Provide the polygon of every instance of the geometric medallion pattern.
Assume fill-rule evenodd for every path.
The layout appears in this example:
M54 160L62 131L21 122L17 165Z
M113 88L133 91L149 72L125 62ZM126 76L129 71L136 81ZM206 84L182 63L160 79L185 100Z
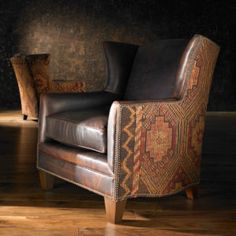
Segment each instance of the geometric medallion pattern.
M117 136L115 161L116 165L115 170L115 179L116 189L114 197L117 200L130 197L145 196L163 196L173 194L182 190L189 186L200 183L200 165L202 141L203 137L205 121L205 116L211 82L213 72L219 49L213 42L202 36L196 35L190 42L183 56L177 76L182 76L184 81L180 100L176 99L164 101L147 101L143 102L135 101L119 101L117 110L119 121L117 127Z
M28 55L26 58L30 69L37 93L38 95L50 92L81 92L85 92L86 88L85 87L85 83L81 81L73 80L69 81L63 80L53 80L50 76L49 70L50 56L49 54L34 54L32 55Z
M173 128L169 127L169 123L164 121L164 117L156 117L156 118L154 122L151 126L149 130L147 130L145 140L146 138L146 152L149 152L150 156L150 157L154 159L154 163L156 161L161 161L167 154L168 150L170 150L172 145L172 129Z

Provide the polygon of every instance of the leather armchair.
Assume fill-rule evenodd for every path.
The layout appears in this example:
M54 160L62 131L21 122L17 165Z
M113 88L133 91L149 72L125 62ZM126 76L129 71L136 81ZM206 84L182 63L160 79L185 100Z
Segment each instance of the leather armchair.
M200 171L201 149L204 130L205 116L212 77L219 50L218 46L212 41L201 35L196 35L190 40L161 40L152 45L140 46L110 42L104 42L104 49L108 67L108 81L104 91L91 93L75 94L50 94L41 96L38 151L37 167L40 171L41 186L45 189L53 188L53 180L55 176L104 196L107 217L110 222L117 223L121 220L127 198L140 197L162 197L185 191L188 198L192 199L197 196L197 186L200 180Z
M39 98L41 94L53 92L57 93L66 92L85 92L85 83L78 81L57 81L50 79L49 72L50 54L34 54L25 56L21 54L17 54L10 59L17 81L19 89L23 119L26 120L28 116L37 120L38 116Z

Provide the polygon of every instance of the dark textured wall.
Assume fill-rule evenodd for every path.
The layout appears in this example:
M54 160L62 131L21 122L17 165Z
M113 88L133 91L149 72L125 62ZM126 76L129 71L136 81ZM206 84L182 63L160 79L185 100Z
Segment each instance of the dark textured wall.
M106 78L106 71L101 42L105 40L111 40L141 44L161 38L188 38L197 33L203 34L221 45L221 51L214 78L208 110L236 110L236 83L233 77L235 69L233 64L235 57L233 50L233 27L235 8L230 1L205 0L200 1L180 0L167 0L163 1L153 0L48 0L0 0L0 107L19 107L19 97L17 85L9 61L9 57L18 52L25 53L38 53L49 52L52 56L50 69L51 79L64 80L70 80L77 79L86 82L86 87L89 91L102 89Z

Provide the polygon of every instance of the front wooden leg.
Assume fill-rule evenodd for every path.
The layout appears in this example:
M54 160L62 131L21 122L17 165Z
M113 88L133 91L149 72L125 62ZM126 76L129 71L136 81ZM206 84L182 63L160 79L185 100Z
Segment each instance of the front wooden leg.
M187 199L193 200L198 198L198 187L197 186L194 186L187 188L185 191Z
M53 188L54 184L54 178L55 178L54 176L49 174L45 172L40 170L39 172L40 182L41 188L44 190L49 190Z
M107 197L104 197L106 213L107 220L111 223L115 224L119 223L122 219L123 213L125 209L127 199L121 201L117 201L117 202Z

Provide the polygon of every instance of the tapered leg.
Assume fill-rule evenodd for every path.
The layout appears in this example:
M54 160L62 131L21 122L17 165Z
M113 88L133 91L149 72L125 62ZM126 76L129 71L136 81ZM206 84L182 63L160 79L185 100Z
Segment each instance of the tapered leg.
M119 223L122 219L123 213L125 209L127 199L121 201L117 201L117 202L112 200L112 199L105 197L104 196L105 205L107 220L111 223L115 224Z
M23 120L27 120L27 118L28 116L24 114L23 115Z
M40 170L39 172L40 182L41 188L45 190L49 190L53 188L54 184L54 179L55 177L45 172Z
M188 199L193 200L197 198L198 198L198 186L191 186L193 187L189 187L189 188L185 190L186 196Z

